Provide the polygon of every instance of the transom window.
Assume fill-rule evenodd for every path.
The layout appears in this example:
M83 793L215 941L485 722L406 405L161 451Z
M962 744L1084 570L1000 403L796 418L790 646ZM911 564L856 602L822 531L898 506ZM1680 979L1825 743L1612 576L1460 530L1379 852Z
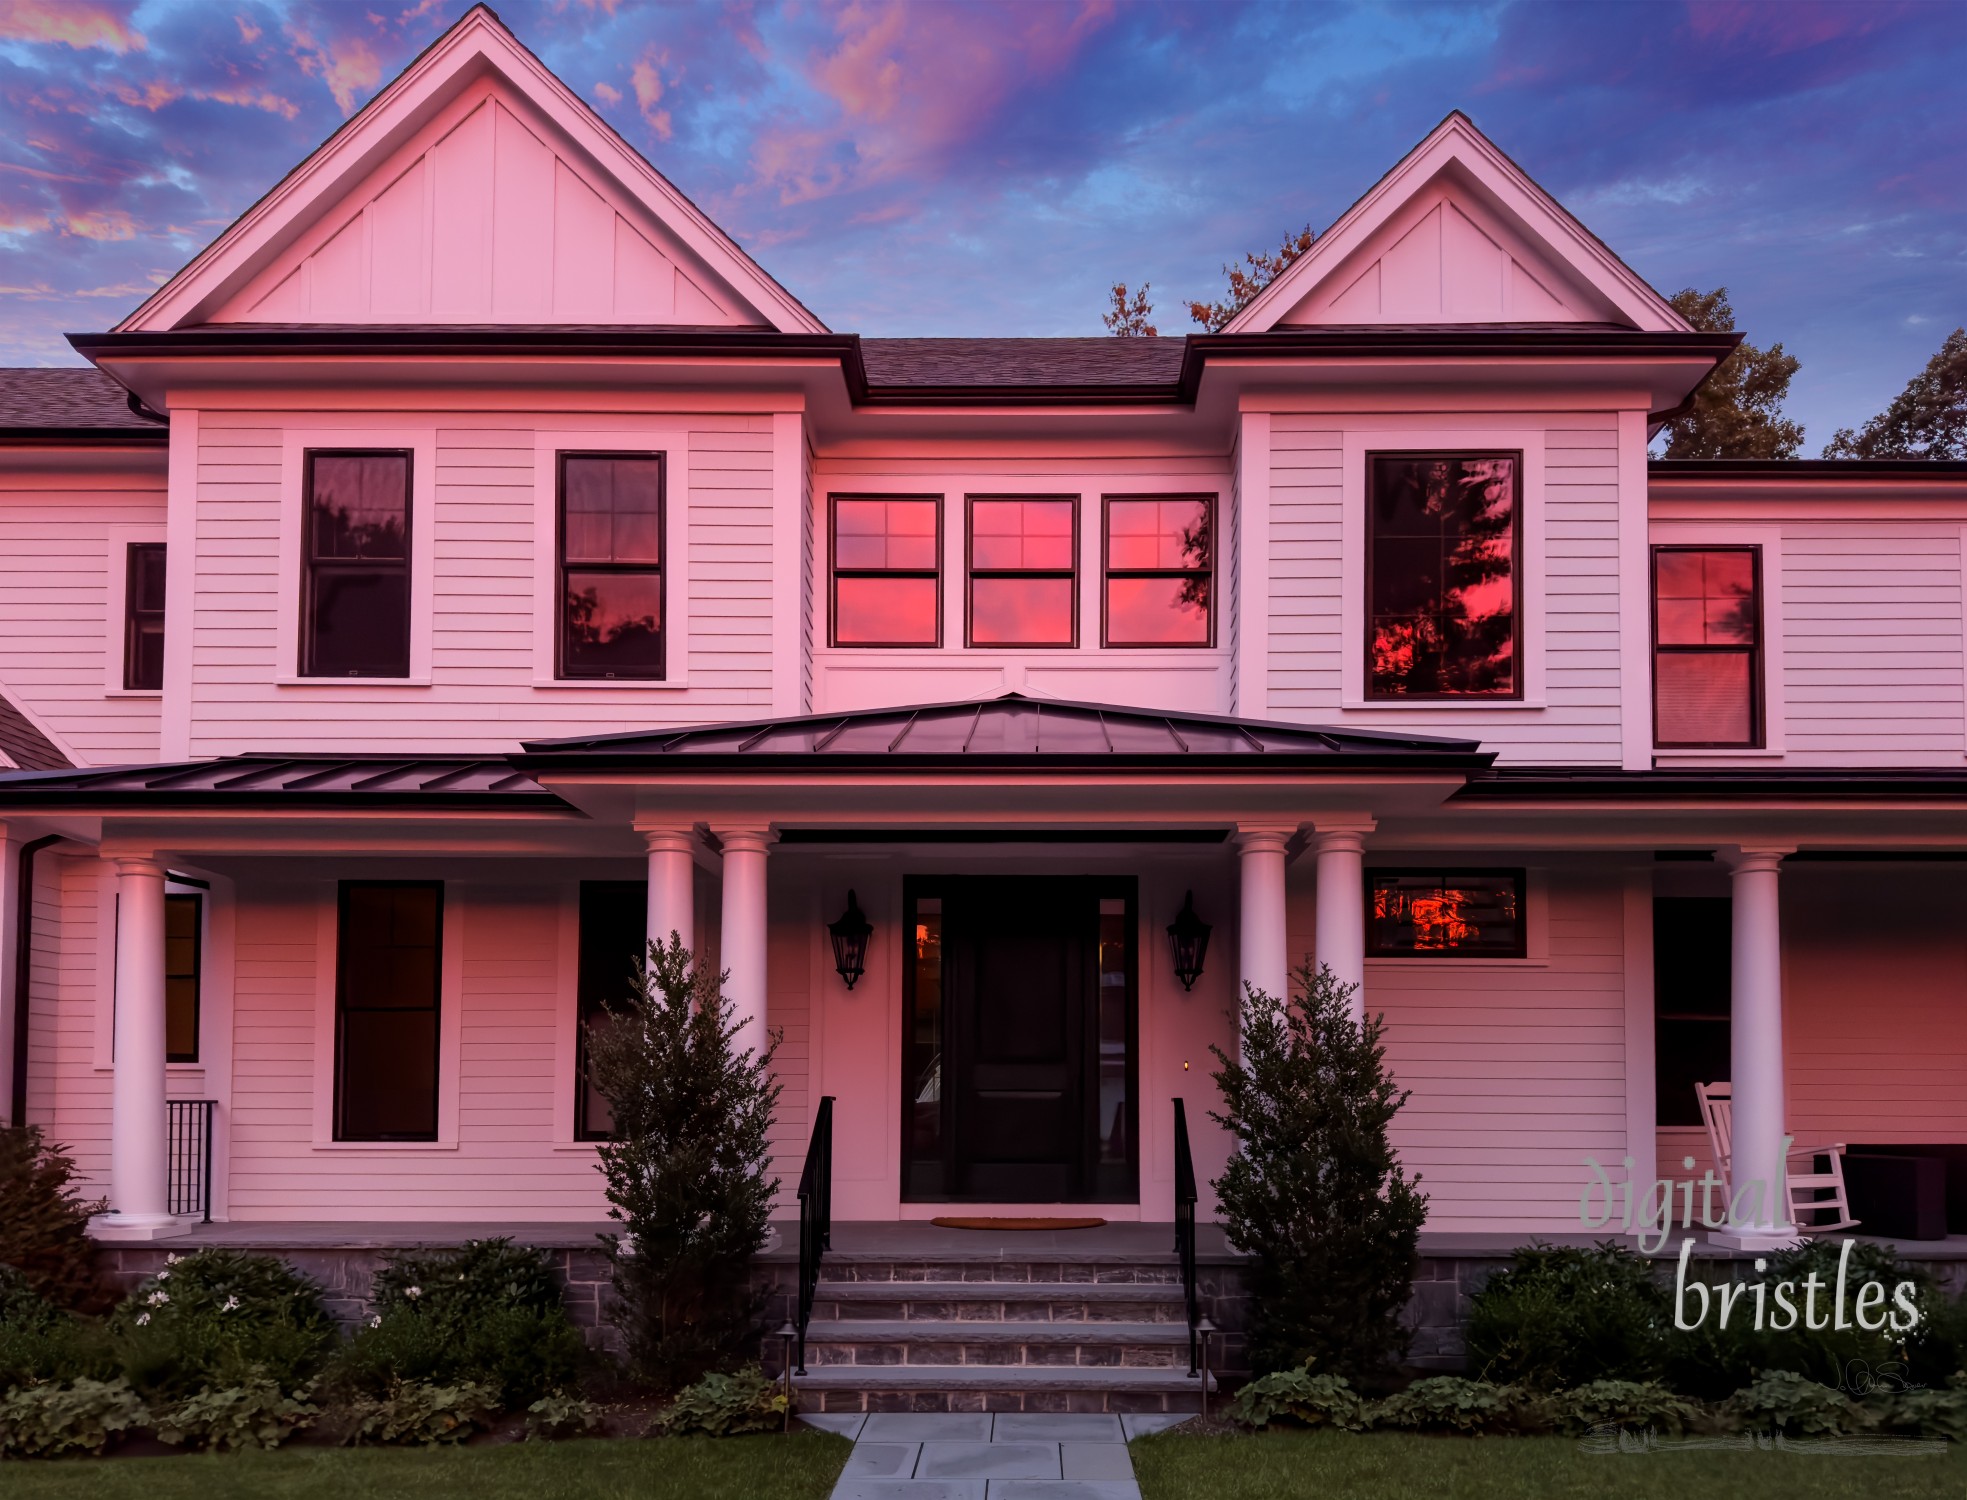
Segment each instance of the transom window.
M1043 498L972 498L969 503L969 644L1071 647L1077 644L1077 503L1071 497Z
M1369 873L1368 956L1382 957L1522 957L1526 953L1523 870L1377 870Z
M163 684L164 658L166 551L164 543L133 543L128 546L125 601L125 653L124 688L132 690L161 690Z
M1105 644L1111 647L1174 646L1208 646L1212 640L1213 528L1214 498L1202 497L1107 497L1105 513Z
M1516 454L1416 454L1371 454L1367 511L1367 693L1374 699L1521 697L1520 584L1520 456Z
M559 461L560 615L558 676L566 678L661 680L665 674L663 511L663 468L660 454L565 454Z
M1656 547L1653 551L1656 743L1663 747L1758 747L1763 741L1759 548Z
M940 644L940 500L924 497L835 497L832 502L832 644L839 646L936 646Z
M300 675L335 677L408 677L410 659L410 596L411 454L401 451L309 451L306 456L306 505Z

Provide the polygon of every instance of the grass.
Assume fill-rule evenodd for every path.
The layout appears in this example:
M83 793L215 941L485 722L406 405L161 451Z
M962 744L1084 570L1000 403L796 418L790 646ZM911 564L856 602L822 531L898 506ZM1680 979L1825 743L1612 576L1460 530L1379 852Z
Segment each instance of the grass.
M1939 1457L1844 1457L1759 1451L1595 1455L1581 1452L1574 1440L1554 1437L1481 1439L1385 1433L1358 1435L1322 1431L1265 1433L1245 1436L1189 1436L1176 1432L1138 1440L1129 1446L1144 1500L1306 1500L1412 1500L1655 1500L1668 1495L1704 1495L1736 1500L1957 1500L1967 1493L1967 1453L1957 1444Z
M723 1439L681 1438L510 1444L453 1450L294 1448L268 1453L6 1463L0 1473L0 1495L17 1500L332 1500L638 1500L826 1500L843 1466L850 1444L835 1435L810 1432Z

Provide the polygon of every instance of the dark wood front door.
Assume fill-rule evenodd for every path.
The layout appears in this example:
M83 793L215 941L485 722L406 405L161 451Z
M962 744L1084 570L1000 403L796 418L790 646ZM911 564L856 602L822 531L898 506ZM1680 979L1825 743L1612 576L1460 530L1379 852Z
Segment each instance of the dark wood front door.
M1057 877L963 878L910 883L918 952L909 1004L916 1057L907 1086L912 1158L903 1178L908 1197L1015 1203L1123 1200L1133 1193L1132 1061L1133 1041L1132 880ZM936 943L933 968L924 962L923 941L933 921ZM937 1034L932 1051L924 1052L925 1019Z

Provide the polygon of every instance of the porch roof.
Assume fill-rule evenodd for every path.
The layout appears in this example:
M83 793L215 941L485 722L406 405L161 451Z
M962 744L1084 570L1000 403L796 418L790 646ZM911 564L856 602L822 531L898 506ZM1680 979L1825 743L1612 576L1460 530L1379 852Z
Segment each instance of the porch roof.
M1495 759L1477 741L1344 729L1036 698L1009 691L998 697L937 704L868 709L706 726L527 742L512 764L533 772L723 766L943 768L990 766L1069 770L1134 766L1271 770L1323 768L1474 772Z
M328 806L338 809L493 809L569 811L567 804L502 758L319 755L289 756L261 754L173 764L0 774L0 808L139 809L150 811L190 807L246 808Z

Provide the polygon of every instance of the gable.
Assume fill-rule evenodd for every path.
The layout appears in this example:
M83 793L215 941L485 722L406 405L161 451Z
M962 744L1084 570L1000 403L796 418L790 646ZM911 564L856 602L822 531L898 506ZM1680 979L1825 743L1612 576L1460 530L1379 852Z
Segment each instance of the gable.
M156 331L212 323L721 326L818 333L825 327L534 57L483 5L474 7L298 167L120 325L117 332Z
M1285 327L1408 324L1590 323L1656 331L1688 329L1669 304L1458 113L1449 116L1227 325L1227 332L1256 332Z

